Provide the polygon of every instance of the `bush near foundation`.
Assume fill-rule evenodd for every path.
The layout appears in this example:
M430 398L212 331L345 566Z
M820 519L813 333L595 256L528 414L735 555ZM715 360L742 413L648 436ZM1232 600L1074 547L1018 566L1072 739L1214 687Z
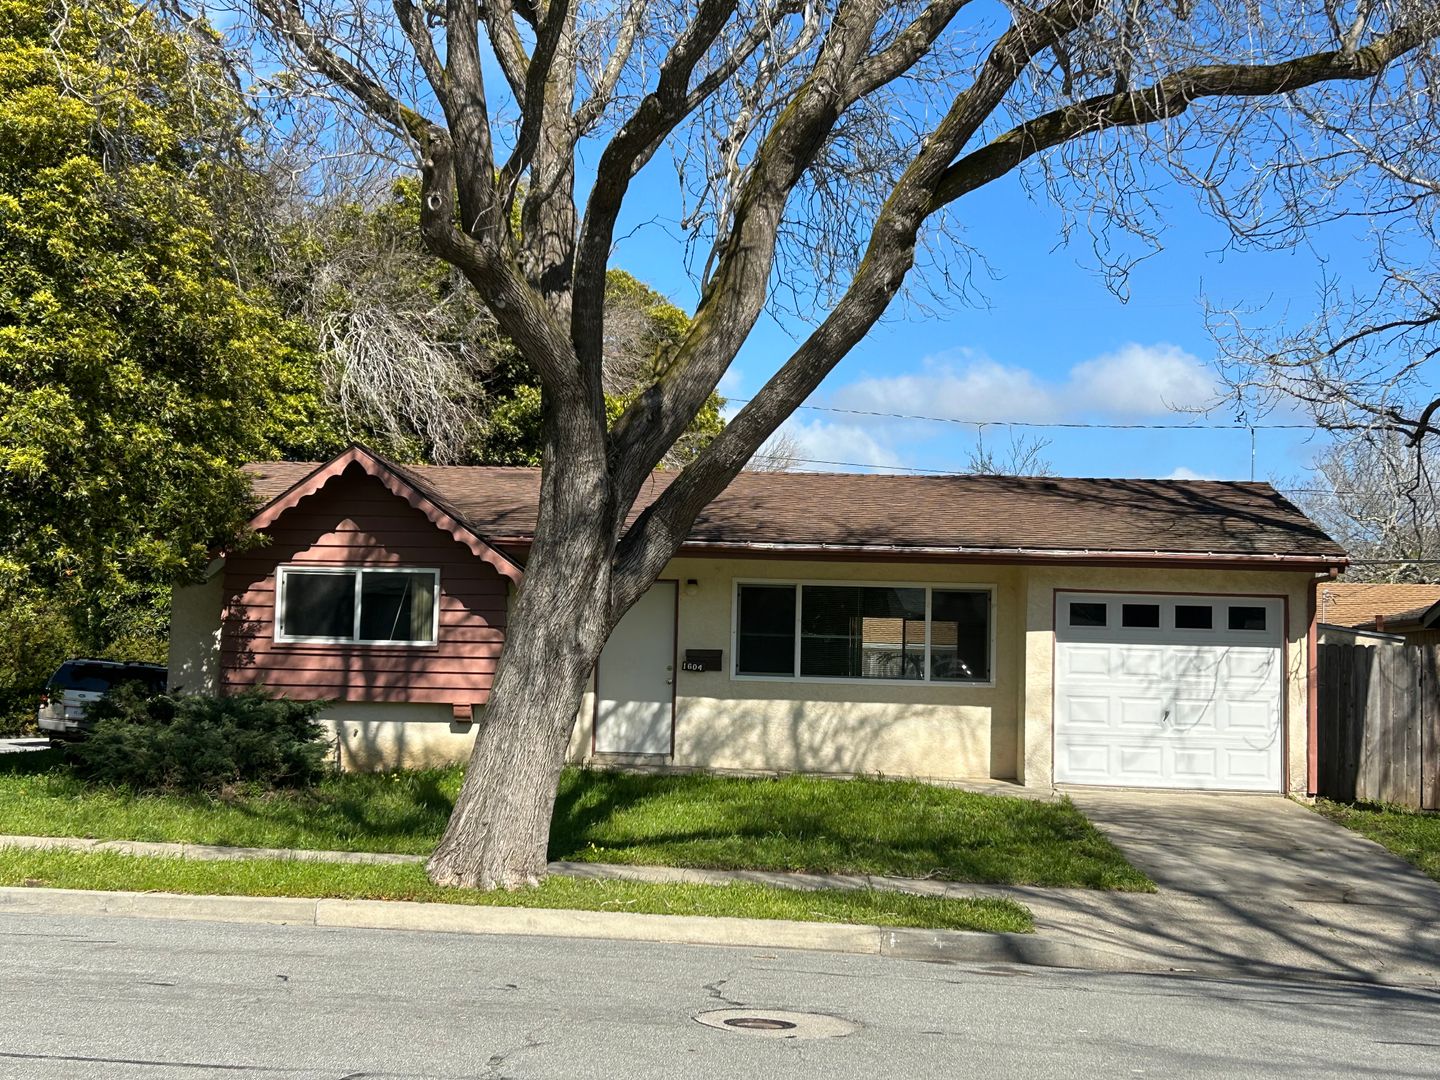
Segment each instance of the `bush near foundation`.
M278 698L257 688L220 698L185 694L146 695L133 684L115 690L93 706L90 714L97 722L88 737L69 748L73 769L86 780L142 791L175 791L217 793L233 785L291 788L313 785L327 772L328 734L316 717L327 703Z

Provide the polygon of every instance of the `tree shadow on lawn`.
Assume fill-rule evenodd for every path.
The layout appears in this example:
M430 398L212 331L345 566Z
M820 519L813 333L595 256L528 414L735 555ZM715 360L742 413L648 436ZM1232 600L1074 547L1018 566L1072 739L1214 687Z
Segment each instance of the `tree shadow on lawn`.
M637 775L581 770L562 779L550 836L550 858L703 867L892 875L964 881L1142 889L1147 882L1073 807L969 795L902 781L866 781Z
M343 776L309 790L271 792L223 801L229 810L249 820L297 834L331 833L341 848L427 855L435 846L452 811L455 798L444 789L445 772L438 770L398 775L400 779L388 780L389 774L364 774L363 781ZM398 790L385 790L392 783Z

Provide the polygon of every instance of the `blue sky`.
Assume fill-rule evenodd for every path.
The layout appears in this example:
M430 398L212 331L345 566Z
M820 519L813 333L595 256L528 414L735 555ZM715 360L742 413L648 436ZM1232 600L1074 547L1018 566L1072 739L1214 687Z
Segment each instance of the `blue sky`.
M1013 177L999 181L959 205L967 242L984 253L995 279L981 281L985 304L907 316L900 305L831 374L809 403L827 407L996 421L984 431L987 445L1007 445L1011 434L1000 421L1123 423L1234 423L1234 410L1221 409L1207 417L1173 411L1171 406L1202 406L1216 400L1215 344L1206 326L1203 297L1220 304L1267 304L1266 321L1308 318L1322 266L1358 255L1358 238L1334 227L1312 247L1290 252L1226 251L1228 233L1181 188L1161 191L1167 222L1162 249L1133 272L1127 303L1112 295L1094 265L1088 234L1077 232L1068 247L1058 247L1061 218L1056 208L1029 199ZM1250 478L1251 436L1243 429L1216 431L1035 429L1014 429L1049 442L1044 454L1055 471L1064 475ZM974 426L909 422L802 409L787 428L811 460L945 470L961 470L977 441ZM614 260L691 311L696 293L685 269L674 226L661 209L673 200L673 170L668 160L657 159L640 179ZM733 398L749 397L788 354L803 324L762 320L720 389ZM1309 431L1260 430L1255 438L1255 478L1284 481L1303 477L1319 444ZM1296 416L1270 416L1270 422L1295 421Z

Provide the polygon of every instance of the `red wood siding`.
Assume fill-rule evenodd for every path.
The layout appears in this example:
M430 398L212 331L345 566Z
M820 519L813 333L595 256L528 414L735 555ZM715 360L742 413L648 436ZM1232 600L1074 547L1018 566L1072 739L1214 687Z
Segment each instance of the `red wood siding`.
M258 683L292 698L441 703L464 706L485 703L503 639L507 605L507 579L375 480L352 468L284 514L266 531L270 543L230 557L226 562L221 664L223 687L230 691ZM409 566L439 570L439 630L435 646L407 646L279 643L274 640L276 567L298 565Z

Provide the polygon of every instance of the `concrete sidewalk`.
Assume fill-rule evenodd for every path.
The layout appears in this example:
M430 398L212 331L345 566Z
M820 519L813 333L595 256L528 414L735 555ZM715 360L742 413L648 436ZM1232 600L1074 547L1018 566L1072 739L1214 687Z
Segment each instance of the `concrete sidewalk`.
M1123 818L1133 819L1138 837L1151 837L1156 829L1183 836L1183 827L1145 813L1103 808L1088 794L1076 797L1133 861L1162 884L1157 895L866 876L695 869L559 862L550 864L552 873L581 878L723 885L744 882L794 889L877 889L940 897L1004 897L1026 905L1034 914L1038 933L1006 949L1014 962L1113 971L1186 971L1218 976L1267 975L1312 979L1341 979L1440 988L1440 887L1375 845L1285 800L1251 808L1251 814L1298 813L1288 824L1303 833L1314 821L1346 858L1377 876L1370 889L1340 888L1328 900L1298 899L1261 888L1259 880L1227 890L1216 871L1195 871L1210 888L1186 888L1178 866L1189 848L1180 840L1170 859L1144 856L1139 839L1132 843L1119 825ZM288 858L339 863L416 864L425 857L413 855L247 848L56 837L0 836L0 846L226 860ZM1008 938L1013 936L928 933L923 946L913 936L903 945L923 959L975 960L974 938ZM453 905L408 905L412 908L442 909L435 917L447 925L454 923ZM1244 863L1238 837L1222 847ZM1434 891L1436 904L1416 906L1428 888ZM1385 889L1389 870L1404 887ZM1162 800L1193 798L1167 795Z

